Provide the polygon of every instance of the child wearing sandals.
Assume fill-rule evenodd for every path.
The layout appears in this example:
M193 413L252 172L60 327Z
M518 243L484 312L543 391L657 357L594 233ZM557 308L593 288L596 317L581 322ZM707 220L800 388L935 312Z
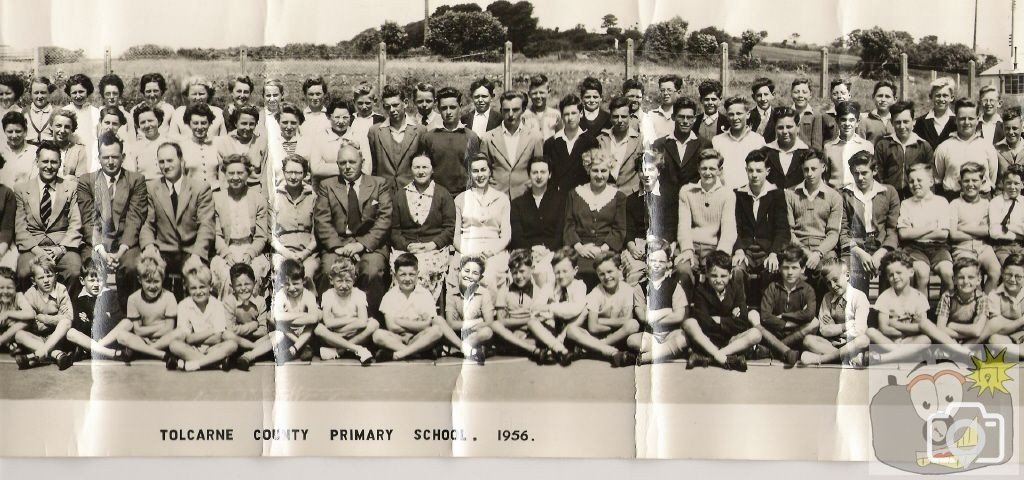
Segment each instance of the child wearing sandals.
M367 366L373 362L374 356L365 345L371 343L374 332L379 329L379 322L368 316L368 306L366 294L354 286L357 268L350 257L339 257L330 268L329 277L333 288L324 292L321 303L323 320L314 327L314 334L324 346L320 346L319 353L322 360L332 360L340 357L340 350L344 350L355 355L363 366Z
M642 327L642 331L631 335L627 339L627 345L634 351L639 352L639 364L658 363L680 357L687 346L687 340L681 328L682 323L686 316L688 305L685 293L675 276L669 274L671 265L670 245L666 241L659 239L654 239L647 243L647 280L634 287L634 312Z
M47 255L38 255L31 262L31 278L33 285L25 292L24 297L35 324L16 333L15 340L21 345L29 349L31 353L15 355L15 359L19 369L32 368L55 362L60 370L65 370L73 365L74 357L71 351L75 346L66 340L66 336L72 325L73 317L73 306L65 286L56 281L56 264Z
M624 349L627 337L640 331L640 324L634 317L634 290L628 287L623 278L621 256L612 252L603 252L593 260L599 283L587 296L588 317L585 324L579 322L571 324L566 329L568 338L581 345L583 349L608 359L613 367L624 367L636 364L636 356L632 351Z
M494 318L494 304L490 293L487 288L482 288L480 284L486 263L481 257L466 255L460 259L458 275L458 289L448 294L445 309L446 322L442 327L443 338L452 346L459 349L465 358L474 360L482 366L485 362L486 356L484 345L491 340L493 333L491 328Z
M444 324L444 319L438 315L435 300L431 291L419 281L419 261L417 255L406 252L398 256L394 263L396 286L389 290L382 299L380 310L384 318L385 328L373 332L373 342L380 348L375 357L375 362L380 362L406 359L437 345L442 336L440 325Z
M818 315L819 325L818 334L807 335L802 342L807 351L801 352L800 363L807 365L829 364L848 359L855 366L863 366L862 353L870 346L866 332L871 305L865 293L855 288L849 283L850 274L846 263L840 259L829 259L822 266L820 270L830 289L823 296Z
M178 304L178 324L179 338L172 342L169 347L171 354L167 356L166 364L167 370L197 371L201 369L218 366L227 372L233 364L227 359L238 349L237 343L230 339L228 312L221 301L211 296L212 282L212 275L209 268L204 265L200 265L186 272L185 279L188 296Z

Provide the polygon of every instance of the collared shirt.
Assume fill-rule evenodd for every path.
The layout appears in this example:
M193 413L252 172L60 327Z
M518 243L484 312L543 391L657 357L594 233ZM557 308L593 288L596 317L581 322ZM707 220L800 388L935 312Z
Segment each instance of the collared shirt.
M264 298L254 295L244 302L240 302L235 295L227 292L221 300L232 324L241 325L256 321L258 326L257 330L249 334L249 338L257 338L266 334L267 328L266 322L269 316L269 308Z
M936 175L941 181L943 189L948 192L958 192L960 188L960 167L969 161L977 163L985 168L981 190L983 192L990 192L994 188L998 171L998 155L991 140L983 137L978 133L974 133L970 138L964 140L957 134L952 135L938 146L935 150L934 158Z
M514 165L518 159L519 145L522 135L522 124L518 125L514 132L510 132L503 122L501 129L506 149L506 156L510 163Z
M805 149L809 149L805 142L799 138L796 138L795 142L789 149L785 150L782 149L777 139L766 146L779 152L779 160L782 167L782 175L789 171L792 161L793 156L796 150Z
M679 193L679 227L677 233L680 251L694 250L694 244L713 246L721 251L731 252L737 236L735 209L735 194L719 180L709 189L705 189L701 182L693 183L683 186Z
M771 106L764 110L763 111L760 107L754 106L759 115L759 124L754 126L754 130L763 137L766 129L773 110Z
M73 306L68 292L65 286L55 282L50 292L44 294L34 286L30 287L24 294L24 298L32 309L34 314L38 314L46 310L52 309L56 311L56 315L62 319L71 320L73 315Z
M51 205L53 201L53 196L55 193L55 189L54 182L49 183L45 183L37 176L36 181L38 190L40 194L40 198L42 198L43 192L48 189L50 191L51 199Z
M49 119L54 110L53 104L48 104L42 109L36 108L35 104L31 104L27 117L28 128L25 134L26 141L37 141L41 139L52 139L52 133L49 124Z
M404 121L397 128L389 123L389 130L391 134L393 139L396 143L401 144L404 140L407 128L412 125L412 126L416 125L415 120L406 114Z
M908 136L906 142L900 140L898 136L894 133L888 136L890 138L901 148L904 154L906 154L906 150L909 145L915 144L924 141L917 134L911 131Z
M366 153L360 143L355 130L350 128L340 135L329 128L324 134L317 136L313 148L314 153L310 161L310 166L314 177L328 177L338 175L337 154L343 143L359 148L364 160L361 167L362 174L369 175L372 170L372 161L368 160Z
M35 161L35 148L31 148L27 143L23 145L21 149L16 152L12 150L8 144L4 143L0 148L0 155L5 161L3 168L0 168L0 183L11 188L33 177L38 177L38 172Z
M359 146L363 161L362 169L363 173L367 175L371 174L373 162L370 151L371 151L368 136L369 129L374 126L372 113L369 117L361 117L354 113L352 121L347 131L351 133L351 137L355 143Z
M331 128L331 122L326 112L326 107L321 107L317 112L313 112L309 106L306 106L303 112L304 116L304 120L299 129L302 135L312 136L322 134Z
M882 292L876 300L874 307L877 312L887 314L890 321L908 321L926 317L930 306L926 295L919 290L910 286L906 286L901 293L897 294L891 287Z
M841 194L822 182L814 192L808 192L805 181L787 191L787 203L793 218L791 232L793 240L808 248L816 250L823 254L833 251L838 243L843 211Z
M471 189L459 194L454 201L456 209L455 245L462 254L474 255L484 251L496 251L503 250L511 239L510 211L511 207L509 197L495 188L487 188L483 194Z
M989 121L985 121L983 118L979 117L979 127L984 138L991 140L995 139L995 131L998 123L1002 122L1001 116L996 112Z
M205 309L200 309L190 296L181 301L178 306L178 326L186 329L189 333L193 333L210 330L217 332L225 332L228 326L227 310L222 302L211 295L208 299Z
M610 152L614 161L610 169L610 173L613 178L618 177L622 166L626 160L627 150L627 146L631 139L639 139L640 133L632 129L628 130L621 141L617 140L616 136L611 129L605 129L602 133L607 135L610 142Z
M947 108L944 113L940 116L935 116L934 110L930 110L925 116L926 119L931 119L933 123L935 132L942 132L945 127L950 120L954 116L950 108Z
M142 134L134 143L126 144L126 153L122 168L141 174L146 180L161 178L161 172L157 160L157 151L159 147L170 140L167 136L161 134L155 140L150 140Z
M1013 226L1015 230L1019 230L1024 227L1024 197L1019 196L1012 200L1007 199L1004 194L993 197L989 202L988 218L989 222L989 236L994 240L1017 240L1019 236L1009 229L1004 232L1004 219L1006 219L1005 225L1008 227Z
M537 112L532 109L527 109L522 116L523 122L532 128L536 128L540 133L543 140L553 137L557 131L561 129L561 115L557 108L547 107L543 111Z
M115 175L111 176L104 172L101 173L105 180L108 188L109 196L111 199L115 196L116 190L116 185L118 180L122 175L122 170L118 170L118 171Z
M845 141L838 137L826 143L825 151L832 173L829 182L834 188L839 188L853 182L853 178L849 171L849 159L856 153L864 151L874 154L874 146L871 142L856 134Z
M412 218L417 224L423 225L428 217L435 189L435 182L431 181L422 193L416 188L415 183L411 183L405 186L404 189Z
M404 319L411 318L422 319L426 318L431 319L437 316L435 299L429 290L417 283L413 291L407 294L398 287L394 287L387 291L380 303L380 310L386 318L397 319Z
M471 291L468 296L460 289L455 289L456 291L450 294L446 303L446 316L450 319L462 322L462 330L467 330L475 328L484 323L484 312L494 312L494 304L490 293L487 288L476 286Z
M765 181L761 189L760 193L755 195L749 185L745 185L736 190L739 192L748 194L752 199L752 206L754 218L756 219L759 211L760 201L771 191L776 190L777 187L772 183Z
M988 317L988 296L978 288L969 296L968 301L961 301L957 292L950 290L943 293L936 308L936 322L940 323L944 320L956 323L966 324L973 323L974 321Z
M652 125L653 134L653 138L659 138L671 134L674 129L674 123L672 119L672 111L671 107L667 111L660 107L648 111L648 117Z
M674 142L677 153L677 157L680 159L683 159L685 150L689 142L698 140L698 137L695 132L691 129L688 136L684 140L680 141L676 136L677 132L673 131L673 132L664 137Z
M843 186L844 190L848 191L859 201L863 204L863 220L866 233L871 233L875 231L875 227L873 221L873 200L876 195L885 193L885 187L878 182L876 180L869 191L863 192L853 183Z
M723 158L723 164L721 176L727 187L731 190L746 184L746 156L752 151L765 146L763 137L747 127L739 137L733 136L730 130L717 135L712 140L713 147L720 152Z
M435 110L431 110L427 116L425 123L423 117L418 110L412 116L413 122L418 125L423 125L428 129L432 129L443 125L443 121L439 112Z
M567 148L567 152L571 153L573 148L575 144L580 138L583 132L581 129L578 129L575 136L571 139L567 136L564 129L557 131L553 138L560 138L564 140L566 144Z
M473 124L472 129L481 139L487 131L487 125L489 121L491 109L489 108L482 113L476 112L474 109L473 120Z
M229 226L230 238L227 240L251 240L253 233L253 220L250 215L249 205L250 199L246 194L236 200L229 194L225 196L229 205L230 205L227 217L221 221L227 220Z
M869 111L861 114L856 132L865 139L872 143L883 137L895 133L891 121L891 116L882 117L878 115L876 111Z
M1019 319L1024 312L1024 288L1013 296L1005 289L1005 285L1001 285L987 295L988 318L999 316L1011 320Z
M181 194L183 180L185 176L180 176L176 181L172 182L165 178L163 178L162 182L167 188L169 194L173 192L179 195ZM179 201L181 200L179 197Z
M818 316L822 326L845 323L847 327L846 338L851 339L866 332L871 305L866 295L852 286L848 286L843 295L838 295L830 289L823 297Z
M604 286L600 285L594 288L587 296L587 307L590 312L597 312L599 318L632 318L634 307L634 299L633 290L625 281L620 281L614 292L607 292Z
M211 188L219 186L219 158L216 147L211 136L199 141L192 135L190 138L180 142L184 164L185 171L190 178L198 179L210 184Z
M294 251L307 251L312 252L315 248L313 214L317 196L311 186L305 185L297 198L293 199L283 183L277 187L273 200L273 207L271 211L271 225L274 235L284 247Z
M923 199L912 197L906 199L901 202L900 213L897 223L898 228L925 228L932 230L948 229L951 221L949 202L944 198L929 192ZM944 240L934 242L945 244Z

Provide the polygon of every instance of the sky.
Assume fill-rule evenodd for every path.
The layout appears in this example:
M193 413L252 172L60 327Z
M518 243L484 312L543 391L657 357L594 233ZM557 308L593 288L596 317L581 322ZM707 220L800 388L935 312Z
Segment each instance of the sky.
M47 44L84 49L90 57L101 57L105 46L110 46L115 56L132 45L149 43L174 47L218 47L306 42L333 44L389 20L404 24L423 18L423 0L0 0L0 43L19 50ZM972 43L973 0L535 0L534 13L542 27L567 29L581 23L591 30L597 30L605 13L615 14L623 26L638 24L644 29L651 21L663 21L677 15L690 22L690 31L713 25L735 35L747 29L768 31L768 41L780 41L799 31L800 41L825 45L846 31L875 26L909 31L916 39L933 33L942 42ZM980 0L978 46L980 51L1007 58L1011 0ZM429 0L431 10L442 4L463 3L467 0ZM484 7L490 0L476 1Z

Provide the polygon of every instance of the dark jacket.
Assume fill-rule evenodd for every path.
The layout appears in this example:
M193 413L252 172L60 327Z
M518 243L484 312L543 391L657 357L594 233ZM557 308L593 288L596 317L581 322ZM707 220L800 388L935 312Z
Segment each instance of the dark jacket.
M759 123L762 121L760 111L756 106L750 112L747 122L751 129L761 134L764 139L765 143L772 143L776 138L776 134L775 129L777 121L776 107L771 107L770 117L768 118L763 130L759 131L757 128Z
M802 170L802 163L804 158L810 155L811 151L807 149L798 149L794 151L792 160L788 169L784 173L780 158L780 152L773 148L767 146L760 149L768 153L768 172L767 181L773 184L780 189L787 189L800 184L805 179Z
M676 191L684 185L698 182L700 178L698 170L698 163L697 159L699 152L712 147L711 143L698 137L696 140L691 140L686 143L681 159L677 145L679 141L674 137L663 137L656 140L653 145L653 150L664 159L660 177L663 187Z
M393 201L393 221L390 232L391 246L399 250L408 251L410 243L422 243L433 242L439 249L451 245L454 237L455 219L455 207L452 195L441 185L435 182L433 196L431 200L430 210L423 225L416 223L413 219L404 187L395 191Z
M760 202L756 218L753 211L753 198L744 189L736 191L736 199L735 210L737 230L737 239L734 245L734 250L743 250L748 256L752 254L762 254L766 255L772 253L780 254L791 239L790 227L788 221L788 207L784 189L777 188L767 192Z
M900 213L900 198L893 186L875 182L884 188L884 192L877 193L872 199L872 224L876 234L876 238L880 245L892 251L898 247L898 241L897 223ZM839 243L840 250L845 256L854 245L862 246L866 237L866 229L864 217L864 204L855 197L851 189L856 188L853 184L839 190L843 198L843 207L844 211Z
M530 190L512 200L511 205L510 219L512 235L510 248L515 249L523 248L528 249L537 245L543 245L550 250L554 251L562 247L566 207L566 193L558 190L549 184L538 209Z
M489 113L486 131L489 131L500 126L502 122L502 115L492 107L489 111ZM475 110L472 109L461 116L461 123L472 130L474 123Z
M553 186L566 193L576 186L589 182L589 177L582 164L582 153L598 146L597 140L592 134L582 133L575 141L572 152L568 151L567 144L562 138L554 137L547 139L542 146L544 157L549 160L551 177L548 186Z
M593 121L587 119L581 111L580 128L595 136L603 130L611 127L610 113L604 109L600 109L597 115Z
M678 190L669 188L664 184L660 185L660 195L648 194L641 190L627 197L627 223L626 240L630 241L637 238L646 239L653 236L671 243L677 238L678 218Z
M930 145L933 150L941 143L947 139L952 135L956 133L956 123L954 117L950 116L944 128L940 131L936 131L933 121L925 116L921 116L916 119L913 131Z

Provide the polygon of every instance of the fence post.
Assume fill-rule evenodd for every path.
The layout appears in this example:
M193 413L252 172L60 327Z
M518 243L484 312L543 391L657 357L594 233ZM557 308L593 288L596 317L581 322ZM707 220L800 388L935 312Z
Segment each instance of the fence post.
M630 38L626 40L625 73L624 79L634 78L636 75L635 69L634 46L634 40Z
M504 47L504 90L507 91L512 88L512 41L506 41Z
M827 48L821 48L821 67L820 90L821 98L826 99L830 97L828 87L830 79L829 76L829 66L828 57L829 53Z
M729 60L728 43L723 41L720 45L720 50L721 54L720 59L720 77L719 79L722 85L723 91L723 98L728 97L728 76Z
M977 90L976 77L976 62L972 60L968 62L968 97L972 99L975 95Z
M244 47L240 49L239 56L241 74L244 75L247 73L247 48Z
M906 101L909 97L908 93L909 85L908 58L908 53L900 53L900 100Z
M45 58L43 52L43 47L36 47L34 50L34 77L40 77L40 70L44 63Z
M378 66L377 91L379 96L386 82L385 68L387 52L386 51L386 43L380 42L378 46Z
M934 70L930 70L930 82L935 82L937 79L937 72Z
M113 73L112 64L111 51L110 47L106 47L104 55L104 73L106 74Z

